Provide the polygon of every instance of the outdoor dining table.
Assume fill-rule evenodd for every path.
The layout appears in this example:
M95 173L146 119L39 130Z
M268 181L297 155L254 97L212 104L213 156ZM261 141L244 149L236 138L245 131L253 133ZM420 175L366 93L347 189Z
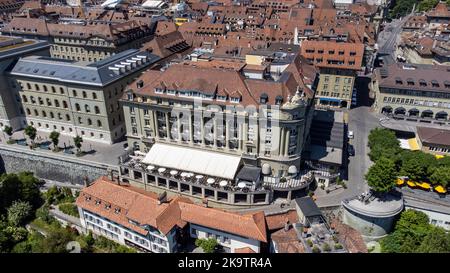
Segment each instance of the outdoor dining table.
M246 183L244 182L240 182L239 184L238 182L238 187L242 189L247 187Z

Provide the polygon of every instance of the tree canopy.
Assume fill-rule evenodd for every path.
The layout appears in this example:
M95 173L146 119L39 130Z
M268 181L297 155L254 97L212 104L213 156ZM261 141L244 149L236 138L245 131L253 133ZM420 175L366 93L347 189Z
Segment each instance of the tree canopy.
M391 160L382 156L373 166L370 167L368 172L366 175L366 179L369 185L374 191L382 193L391 191L395 186L395 180L397 177L397 173L395 163Z
M425 213L410 209L403 212L396 224L393 232L381 240L380 245L381 243L382 252L391 253L403 253L426 252L443 252L447 253L450 252L450 234L447 234L442 228L431 225L428 217Z

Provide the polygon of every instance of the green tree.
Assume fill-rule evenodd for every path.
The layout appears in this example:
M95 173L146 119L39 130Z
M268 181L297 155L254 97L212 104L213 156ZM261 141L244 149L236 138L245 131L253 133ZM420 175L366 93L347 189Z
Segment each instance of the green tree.
M37 130L33 126L29 125L24 129L25 136L26 135L31 139L32 143L33 145L34 143L34 141L37 135Z
M428 11L435 7L439 2L439 0L422 0L417 7L417 10L420 11Z
M32 214L32 207L28 202L16 201L8 208L7 213L8 222L12 225L15 226L20 226L24 224L29 219Z
M42 242L42 252L47 253L66 253L69 251L65 248L70 241L74 241L75 239L74 235L69 231L65 229L60 228L49 233L49 234Z
M394 7L392 9L389 14L389 17L393 18L397 18L402 17L408 14L412 11L414 4L418 4L419 0L396 0L395 3Z
M450 167L438 167L434 169L434 171L430 177L430 182L433 184L438 184L444 186L442 187L447 187L450 181Z
M10 139L13 133L13 128L9 126L6 125L3 130L9 137Z
M382 252L391 253L410 253L417 252L419 247L432 228L432 227L429 223L429 218L425 213L410 209L403 212L400 217L395 226L394 232L382 239L380 243Z
M443 228L439 227L431 227L429 231L421 243L416 252L423 253L450 253L450 236Z
M31 172L22 172L17 174L18 177L21 184L21 200L29 202L32 205L33 209L39 208L43 203L42 195L40 191L40 187L44 185L44 181L39 179Z
M54 149L55 151L58 150L58 146L60 133L55 131L52 131L49 136L49 137L51 140L54 146Z
M197 247L201 247L205 253L213 253L215 249L218 244L217 240L212 238L207 238L209 239L196 239L195 244Z
M395 135L393 131L386 129L378 128L374 128L370 133L368 139L368 143L370 150L369 156L372 161L376 162L379 158L384 157L388 158L392 160L396 159L399 152L401 152L401 148L398 140Z
M368 172L365 177L369 185L374 191L382 193L388 192L395 187L395 179L397 178L397 174L396 167L393 161L389 159L381 157L373 166L370 167Z
M72 140L74 140L74 144L78 151L79 153L82 145L83 139L81 136L77 136Z

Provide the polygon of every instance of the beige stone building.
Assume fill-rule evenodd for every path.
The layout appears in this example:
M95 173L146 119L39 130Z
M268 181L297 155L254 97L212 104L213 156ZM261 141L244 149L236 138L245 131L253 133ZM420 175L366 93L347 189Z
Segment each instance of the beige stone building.
M24 113L24 109L21 107L20 98L11 93L11 89L15 86L14 82L9 81L7 74L11 67L19 58L31 55L49 56L49 50L50 46L47 42L43 41L18 38L19 37L0 36L0 128L4 128L4 126L11 126L14 131L22 127L24 121L22 117Z
M9 74L14 84L13 92L19 97L24 110L24 118L27 124L32 125L40 131L57 131L63 134L73 136L79 135L86 139L106 143L112 143L121 138L125 133L124 117L118 101L122 96L126 86L139 76L140 72L156 61L159 58L146 52L140 52L136 50L129 50L95 63L81 62L34 56L20 59Z
M350 108L352 100L353 90L358 71L362 71L362 62L364 54L364 44L360 43L341 43L329 41L303 41L301 48L301 54L307 59L320 69L320 80L317 88L316 97L316 105L331 107L339 107Z
M374 76L371 87L376 97L374 105L377 112L384 114L399 120L403 120L430 123L449 124L450 102L450 67L444 66L395 63L375 70Z
M49 22L45 19L37 18L27 18L15 17L2 31L3 34L10 34L25 37L36 38L46 40L52 44L51 51L51 57L80 61L95 62L128 49L138 48L144 43L150 40L152 28L150 24L134 20L123 22L119 22L76 20L75 22L64 21L58 22Z

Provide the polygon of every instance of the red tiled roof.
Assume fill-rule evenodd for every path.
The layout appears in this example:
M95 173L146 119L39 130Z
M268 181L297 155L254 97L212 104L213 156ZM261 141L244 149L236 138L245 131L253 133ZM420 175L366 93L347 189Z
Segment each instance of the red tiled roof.
M88 187L84 188L76 201L77 206L102 216L139 233L144 235L148 232L141 226L148 225L158 229L166 235L174 226L183 227L188 223L191 223L258 240L267 243L266 225L264 213L260 212L243 215L193 204L188 198L180 197L175 198L162 203L158 203L158 197L155 193L147 192L137 188L129 186L119 185L111 181L106 177L101 177ZM132 224L129 220L137 222L141 225L139 226ZM116 208L120 208L120 212L116 214ZM96 204L98 199L102 203ZM110 208L105 207L109 204Z
M266 216L266 220L268 228L268 230L275 230L283 228L288 221L290 224L298 222L298 215L296 211L297 210L290 210L290 211L282 213L272 215L268 215Z
M229 233L238 235L258 240L258 241L267 242L266 225L264 213L263 211L251 214L242 215L213 208L208 208L197 205L180 202L179 204L181 211L181 216L184 221L202 226L224 231Z

